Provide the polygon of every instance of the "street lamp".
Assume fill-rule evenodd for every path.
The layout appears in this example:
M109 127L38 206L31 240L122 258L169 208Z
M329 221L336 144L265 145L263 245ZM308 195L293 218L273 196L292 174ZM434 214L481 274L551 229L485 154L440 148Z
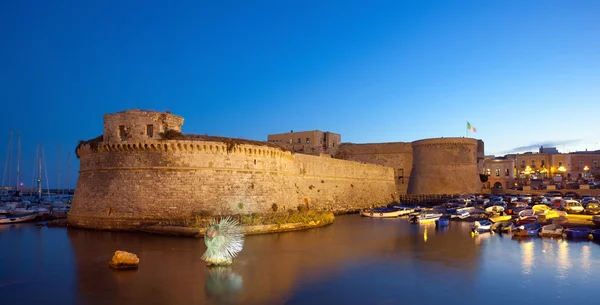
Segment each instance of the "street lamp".
M588 178L588 174L589 168L586 164L586 167L585 165L583 169L584 171L584 179L587 179Z

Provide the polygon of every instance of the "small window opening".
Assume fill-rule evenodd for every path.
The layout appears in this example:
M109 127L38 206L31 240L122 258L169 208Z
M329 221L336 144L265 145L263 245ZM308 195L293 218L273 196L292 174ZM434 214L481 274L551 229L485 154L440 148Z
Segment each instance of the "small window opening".
M147 125L146 129L147 133L148 138L149 137L153 137L153 125Z

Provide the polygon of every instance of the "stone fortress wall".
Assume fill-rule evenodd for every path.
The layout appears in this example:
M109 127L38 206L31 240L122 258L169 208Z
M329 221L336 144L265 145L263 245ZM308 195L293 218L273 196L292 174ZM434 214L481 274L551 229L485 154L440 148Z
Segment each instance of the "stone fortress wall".
M336 158L381 165L393 168L397 192L401 195L406 194L425 195L440 194L475 193L481 192L481 183L478 175L483 162L483 141L470 138L438 138L407 142L375 143L364 144L342 143L335 151L331 151Z
M394 170L394 178L398 194L407 194L409 182L411 177L411 170L413 166L413 154L411 142L393 142L390 143L356 144L348 143L344 143L340 145L334 153L336 158L366 163L377 164L390 167Z
M136 110L104 115L105 128L103 136L87 143L81 144L76 151L80 161L80 171L71 211L68 217L69 224L80 227L104 229L129 229L166 220L202 215L244 214L272 212L275 205L280 210L295 209L301 204L314 209L342 212L374 205L383 205L395 199L394 169L388 167L336 159L326 156L315 156L296 154L275 147L220 141L201 140L163 139L158 133L170 130L180 131L183 118L167 113Z

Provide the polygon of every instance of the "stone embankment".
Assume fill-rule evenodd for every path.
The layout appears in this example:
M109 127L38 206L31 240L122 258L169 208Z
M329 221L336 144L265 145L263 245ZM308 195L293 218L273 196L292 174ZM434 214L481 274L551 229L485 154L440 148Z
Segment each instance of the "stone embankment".
M264 224L242 225L245 235L250 235L270 233L276 233L314 228L325 226L333 223L335 219L331 213L331 216L313 220L306 222L285 223L277 224ZM148 233L166 235L185 237L201 238L204 236L207 226L200 227L190 226L158 225L154 225L138 229L139 231Z

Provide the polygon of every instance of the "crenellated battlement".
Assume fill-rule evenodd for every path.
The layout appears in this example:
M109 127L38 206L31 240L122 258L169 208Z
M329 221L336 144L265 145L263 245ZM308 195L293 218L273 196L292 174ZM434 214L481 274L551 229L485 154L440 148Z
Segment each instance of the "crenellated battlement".
M477 146L478 144L476 139L468 138L436 138L432 139L427 139L419 140L412 142L412 147L425 146Z
M199 153L222 154L228 155L233 154L240 154L252 156L279 158L291 160L293 157L292 153L278 148L255 145L243 144L236 144L214 141L186 140L159 140L157 141L148 140L144 141L120 143L108 143L100 142L95 150L90 144L83 144L78 147L76 152L79 157L96 152L149 151L162 151L167 152L172 151L194 153Z

